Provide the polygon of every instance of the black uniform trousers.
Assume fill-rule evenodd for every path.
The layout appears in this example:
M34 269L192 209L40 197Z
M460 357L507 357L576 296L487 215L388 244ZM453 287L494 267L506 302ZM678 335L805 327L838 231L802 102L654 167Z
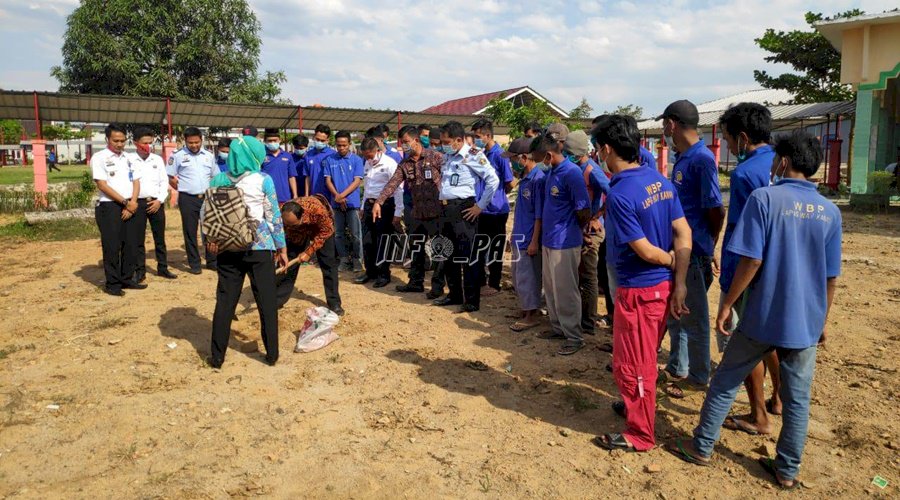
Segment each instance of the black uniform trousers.
M483 265L487 264L489 258L492 261L487 266L487 272L482 278L481 286L488 285L496 289L500 288L502 268L503 264L502 260L506 242L506 228L509 212L501 214L487 214L483 213L479 215L478 224L478 230L479 234L484 235L490 238L490 244L489 251L481 254Z
M607 243L605 238L604 240L600 245L599 249L597 275L598 273L598 283L600 288L603 292L606 306L607 315L612 318L614 311L614 305L610 290L609 279L606 260L607 254Z
M393 224L395 205L393 198L387 199L381 208L381 217L373 222L372 211L375 200L370 198L365 200L363 211L363 257L366 275L371 279L390 279L390 260L395 252L390 251L394 246L394 242L390 238L395 232Z
M322 247L316 252L316 261L322 273L327 304L328 308L333 310L341 307L342 303L339 292L339 275L338 271L339 261L337 254L334 235L333 235L324 242ZM276 277L276 284L277 307L281 308L287 303L294 289L299 271L299 265L294 265L283 274ZM287 245L288 259L292 260L306 249L308 245L295 245L288 240Z
M441 234L452 242L453 246L452 257L444 261L444 272L449 291L448 297L452 300L462 301L480 308L480 289L484 268L478 256L473 256L473 249L478 226L477 221L471 222L464 219L462 211L475 205L475 198L447 200L442 209L442 229Z
M165 240L165 228L166 224L165 207L162 203L156 213L150 214L146 212L148 200L142 199L138 201L139 205L138 211L135 215L136 221L134 235L136 250L136 261L135 280L139 281L146 275L146 251L145 244L147 224L149 222L155 246L155 257L157 264L157 273L168 271L167 258L167 250Z
M271 362L277 361L279 355L278 344L278 317L276 303L274 252L267 250L249 250L247 251L229 251L220 253L217 260L218 283L216 294L216 303L212 326L211 353L213 365L220 365L224 360L229 341L235 310L241 295L245 276L249 274L252 292L259 312L261 327L261 335L266 353L266 359Z
M186 251L189 265L192 270L198 270L202 267L198 248L198 234L200 219L200 213L203 202L202 196L179 192L178 197L179 210L182 218L182 226ZM205 253L207 267L215 269L217 256L207 251Z
M136 266L136 250L133 242L135 238L129 238L133 232L136 225L134 216L124 222L121 217L124 208L112 201L98 202L95 208L95 219L100 232L106 290L119 291L127 284L131 282Z
M428 257L426 249L431 239L441 233L441 219L422 220L413 218L407 229L408 246L410 250L410 256L412 260L408 276L408 285L413 286L424 286L424 282ZM443 290L444 284L443 262L432 259L432 266L434 270L431 281L432 290ZM411 245L411 241L416 241L417 245Z

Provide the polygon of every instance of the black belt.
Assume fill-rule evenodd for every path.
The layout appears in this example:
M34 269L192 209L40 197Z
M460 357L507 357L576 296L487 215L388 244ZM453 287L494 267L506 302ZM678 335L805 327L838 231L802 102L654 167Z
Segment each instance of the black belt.
M455 199L445 200L441 200L442 205L455 205L470 202L472 202L476 199L473 197L467 197L469 198Z
M184 192L179 192L179 196L187 196L194 197L198 198L203 199L204 195L203 193L199 194L192 194Z

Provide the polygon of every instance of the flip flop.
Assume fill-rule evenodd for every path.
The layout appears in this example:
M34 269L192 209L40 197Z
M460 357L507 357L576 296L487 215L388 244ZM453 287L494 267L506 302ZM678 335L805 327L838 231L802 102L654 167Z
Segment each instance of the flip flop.
M752 426L753 424L741 418L729 416L724 420L722 427L729 430L744 432L751 435L760 435L760 432L753 428L747 426Z
M529 329L539 325L539 322L529 323L522 321L517 321L509 326L510 330L517 332L521 332Z
M706 467L710 465L710 460L705 461L687 452L684 447L681 439L677 439L674 441L675 445L674 448L671 443L667 444L665 447L666 450L678 458L686 462L696 465Z
M613 351L613 344L609 342L607 342L598 346L598 349L604 352L612 353Z
M627 442L622 434L618 433L613 433L609 434L594 437L591 442L598 447L611 451L616 450L622 450L628 452L634 452L637 450Z
M670 382L666 384L664 392L669 396L675 399L682 399L686 397L684 390L675 382Z
M485 371L489 370L489 367L481 361L467 361L465 364L466 367L477 371Z
M792 484L788 486L783 484L781 480L778 476L777 470L774 464L774 460L768 457L762 457L758 459L758 461L762 468L772 476L776 485L783 490L787 491L795 489L800 485L800 481L796 479L791 480Z

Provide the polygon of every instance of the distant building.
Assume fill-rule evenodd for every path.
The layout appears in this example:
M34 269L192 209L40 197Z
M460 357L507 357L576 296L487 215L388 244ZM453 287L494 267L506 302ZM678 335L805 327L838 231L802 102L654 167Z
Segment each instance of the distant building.
M529 103L537 99L546 103L555 114L562 118L569 118L568 114L556 105L529 87L521 87L449 100L423 110L422 113L452 115L479 115L485 113L488 103L493 99L504 95L504 100L512 101L518 107Z

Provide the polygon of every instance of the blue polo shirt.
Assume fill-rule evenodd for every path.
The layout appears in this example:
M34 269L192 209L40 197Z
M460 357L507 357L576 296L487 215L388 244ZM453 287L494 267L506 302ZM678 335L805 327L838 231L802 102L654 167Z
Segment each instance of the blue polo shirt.
M610 193L607 198L606 222L607 236L607 263L614 265L618 287L643 288L654 286L672 278L672 271L667 267L650 263L642 259L628 244L644 237L653 245L666 251L672 250L673 242L672 222L684 216L675 187L657 171L648 167L638 167L620 172L613 176Z
M491 148L484 151L484 153L495 170L500 184L483 213L496 215L509 213L510 209L505 186L508 183L512 182L514 178L512 173L510 160L502 156L504 150L495 142Z
M749 287L744 311L737 329L749 337L764 344L793 349L804 349L817 344L825 324L827 305L827 279L837 277L841 270L842 217L837 207L818 193L815 184L804 180L784 179L774 186L757 189L750 195L727 249L738 255L762 261L761 266Z
M568 249L582 246L583 234L576 215L576 211L591 207L588 194L580 168L568 159L546 172L544 203L542 210L542 228L541 237L543 246L552 249Z
M513 243L521 250L526 250L533 237L535 221L541 220L545 191L545 174L540 168L534 168L526 176L521 179L518 185L518 192L513 221L512 238Z
M586 167L591 164L592 168L587 181L590 194L592 198L591 205L591 211L592 215L596 215L602 207L603 201L603 196L609 193L610 182L601 168L596 162L589 158L585 165L579 165L583 176Z
M693 254L701 256L709 256L713 254L715 237L712 233L706 213L708 209L722 206L721 194L719 188L717 165L713 154L701 139L684 153L676 154L676 161L671 174L671 180L677 191L686 218L692 231L693 241Z
M228 171L227 161L221 159L217 154L216 159L216 163L219 169L219 171L223 173Z
M769 185L772 163L775 156L774 149L769 145L764 145L749 153L745 159L737 165L730 178L730 199L727 217L727 223L723 238L721 262L720 286L723 293L728 293L739 260L739 256L726 250L736 225L751 193L755 190Z
M642 146L640 148L640 165L649 167L654 170L657 170L657 165L656 160L652 153L648 150Z
M293 198L290 188L289 181L291 177L297 178L297 173L295 165L291 155L281 150L277 156L268 152L260 170L271 177L274 184L279 204L289 201Z
M305 181L306 177L303 173L303 170L306 164L305 155L301 156L292 151L291 155L297 174L297 187L299 196L303 196L304 192Z
M336 152L322 160L323 177L330 177L333 184L337 192L341 193L351 185L356 178L362 179L364 176L364 161L360 156L350 153L342 157ZM357 188L346 197L347 204L347 208L360 208L360 190L358 185ZM338 208L340 205L332 200L332 206Z
M325 185L322 169L322 160L335 153L335 150L327 146L323 150L319 151L314 148L309 148L305 156L305 162L302 171L303 176L309 178L310 186L310 191L309 195L322 194L330 199L331 195Z
M402 162L403 156L398 150L390 146L386 146L386 150L384 154L386 154L397 162L398 164Z

